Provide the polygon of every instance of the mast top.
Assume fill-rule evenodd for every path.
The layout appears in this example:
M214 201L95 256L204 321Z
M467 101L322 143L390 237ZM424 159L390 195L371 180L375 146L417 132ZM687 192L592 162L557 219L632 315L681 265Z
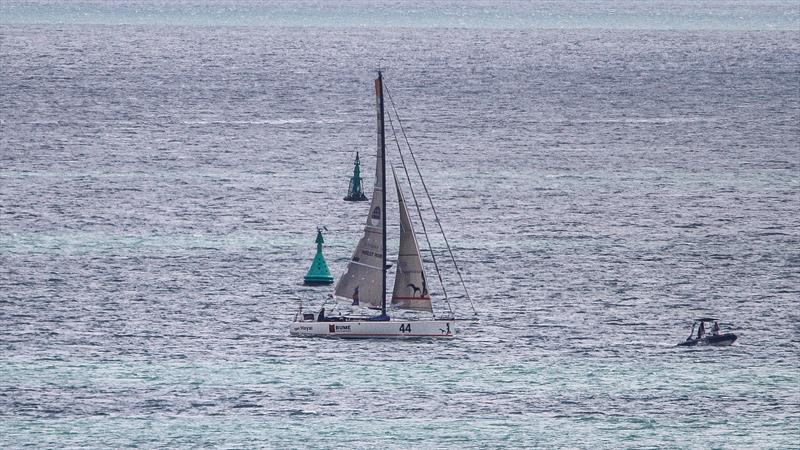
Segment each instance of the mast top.
M387 68L383 67L379 64L377 68L373 70L377 73L377 78L378 80L382 80L383 77L383 73L386 69Z

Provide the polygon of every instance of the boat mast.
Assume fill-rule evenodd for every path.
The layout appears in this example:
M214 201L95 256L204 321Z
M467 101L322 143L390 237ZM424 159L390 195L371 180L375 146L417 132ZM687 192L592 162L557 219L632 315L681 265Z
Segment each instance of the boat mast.
M381 175L382 203L381 207L382 211L382 218L381 216L383 241L382 254L382 264L381 315L386 317L386 287L387 271L386 267L387 251L386 222L386 169L384 113L384 105L382 75L380 68L378 71L378 77L375 81L376 91L376 95L378 96L379 108L378 124L379 128L379 151L381 162Z

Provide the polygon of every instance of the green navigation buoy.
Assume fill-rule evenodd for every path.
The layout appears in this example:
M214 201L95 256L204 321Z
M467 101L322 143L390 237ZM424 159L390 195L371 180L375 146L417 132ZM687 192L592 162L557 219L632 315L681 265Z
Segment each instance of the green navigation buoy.
M330 273L322 252L322 245L324 242L322 234L322 228L318 228L317 236L315 241L317 245L316 254L308 271L304 279L304 285L328 285L332 284L334 280Z
M362 180L360 176L360 159L357 151L354 166L354 172L352 177L351 177L347 196L343 199L346 201L364 201L369 200L363 192Z

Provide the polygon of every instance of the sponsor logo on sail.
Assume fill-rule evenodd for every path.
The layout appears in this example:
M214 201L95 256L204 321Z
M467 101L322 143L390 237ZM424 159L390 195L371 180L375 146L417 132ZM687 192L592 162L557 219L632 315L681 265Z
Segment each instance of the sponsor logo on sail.
M373 210L371 216L371 221L373 226L377 226L380 222L381 218L381 208L377 205Z

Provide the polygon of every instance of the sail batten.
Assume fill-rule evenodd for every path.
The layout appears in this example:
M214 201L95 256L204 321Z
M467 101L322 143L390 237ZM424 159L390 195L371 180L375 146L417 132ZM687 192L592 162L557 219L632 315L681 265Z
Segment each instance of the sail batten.
M350 264L353 264L361 266L367 268L375 270L381 270L381 267L377 266L374 266L366 264L359 262L353 261L351 260Z

